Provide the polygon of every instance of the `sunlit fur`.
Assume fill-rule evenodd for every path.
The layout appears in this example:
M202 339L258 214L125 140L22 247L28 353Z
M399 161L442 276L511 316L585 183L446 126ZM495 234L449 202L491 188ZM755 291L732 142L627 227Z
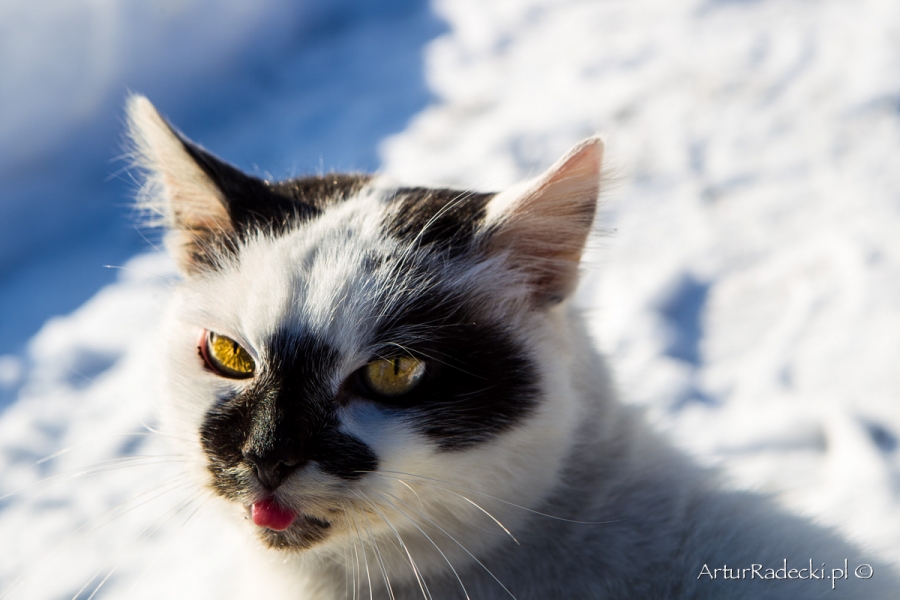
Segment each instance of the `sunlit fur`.
M235 254L221 257L217 269L191 271L178 288L165 323L165 423L191 461L198 485L212 485L198 431L215 399L249 383L210 373L197 353L197 339L204 328L234 339L250 352L258 369L266 366L265 341L281 327L309 331L338 350L340 365L329 384L334 388L371 360L372 325L378 318L372 298L407 299L409 290L476 307L478 318L501 325L531 355L538 374L539 396L535 411L488 440L444 451L399 413L362 400L339 407L340 428L373 449L379 468L351 482L320 471L314 462L291 474L275 491L277 500L301 514L332 523L322 539L304 540L300 534L275 534L246 520L246 506L265 493L248 466L236 468L244 489L238 498L219 498L226 520L248 531L247 546L239 549L249 597L282 598L607 598L893 598L897 588L887 568L826 530L781 512L771 501L756 495L722 490L713 474L697 467L649 430L637 412L618 403L601 357L585 334L585 323L567 300L577 276L577 259L591 224L573 201L588 193L591 216L599 187L600 141L589 140L534 182L494 197L475 240L488 249L476 261L450 261L388 234L382 228L393 186L377 179L356 196L324 210L320 216L277 236L261 231L242 240ZM177 146L157 139L172 135L145 100L132 103L132 135L138 139L143 163L162 188L153 204L177 233L178 173L188 173L190 190L210 189L210 183L190 167L169 168L153 147L177 156ZM776 565L786 558L791 564L860 562L874 563L876 576L869 580L848 579L834 592L827 583L793 580L766 582L698 579L702 565ZM192 214L204 220L204 201L217 228L223 222L216 192L203 199L189 194ZM366 265L373 252L386 259L373 272ZM425 277L409 265L427 266Z
M374 225L380 198L375 194L348 202L302 230L277 239L261 237L248 243L228 268L205 277L188 280L181 286L168 322L169 384L168 421L183 434L196 431L218 390L243 384L205 371L196 350L198 332L206 327L236 340L253 353L274 330L288 322L310 329L341 351L345 365L334 386L370 360L367 324L374 318L368 299L377 292L370 286L438 286L451 302L461 293L472 298L484 293L484 319L495 319L501 314L529 346L563 348L559 335L564 307L545 313L523 310L525 302L513 271L505 281L483 264L459 272L441 272L438 264L432 281L404 281L402 261L380 267L389 275L380 280L360 276L360 266L371 249L392 244ZM459 493L484 506L493 505L483 494L516 500L518 504L535 507L556 483L569 445L561 443L578 420L578 407L565 400L572 395L563 353L552 350L538 360L548 389L537 413L520 426L485 445L462 452L439 452L402 422L363 402L350 405L340 411L344 428L374 449L380 460L379 472L350 485L326 476L310 467L290 478L276 493L278 499L306 514L318 516L333 522L331 536L315 552L344 554L348 540L359 543L357 528L366 541L369 528L389 550L396 539L384 516L414 552L417 566L425 572L446 571L446 562L409 520L399 514L395 508L414 507L453 535L466 551L436 532L445 555L455 564L465 565L471 562L466 552L482 551L499 543L512 543L505 532ZM527 512L496 504L488 510L509 528L528 517ZM184 450L195 455L199 474L204 472L205 458L198 445ZM407 566L392 566L396 578L410 569L407 557L393 556ZM406 509L420 527L430 525L411 508ZM440 483L406 477L404 473L438 478ZM262 490L249 485L247 503ZM333 510L346 510L355 514L334 516ZM264 363L263 357L253 356L258 365Z

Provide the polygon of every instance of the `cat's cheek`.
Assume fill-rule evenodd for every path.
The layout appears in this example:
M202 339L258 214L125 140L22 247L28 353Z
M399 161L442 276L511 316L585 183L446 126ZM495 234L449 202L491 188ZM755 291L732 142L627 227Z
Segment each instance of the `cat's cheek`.
M206 369L198 347L204 334L204 329L186 322L179 310L169 313L164 323L166 353L159 353L159 370L167 391L164 399L162 413L162 426L170 435L173 441L190 460L192 470L198 474L197 481L204 481L208 478L207 461L198 441L200 428L209 410L222 395L230 392L223 386L223 380ZM175 303L176 310L181 303Z

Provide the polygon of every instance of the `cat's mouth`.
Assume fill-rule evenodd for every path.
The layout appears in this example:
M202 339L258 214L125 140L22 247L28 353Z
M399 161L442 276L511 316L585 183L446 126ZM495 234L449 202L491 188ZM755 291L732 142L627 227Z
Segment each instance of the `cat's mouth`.
M326 530L332 526L330 522L315 516L297 512L290 508L281 505L272 497L257 501L246 507L250 518L259 529L260 537L271 546L283 549L293 547L297 549L303 549L327 537Z
M283 531L287 529L294 523L298 516L296 512L291 509L281 506L272 498L267 498L255 502L249 506L250 515L255 525L277 531Z
M272 498L266 498L245 507L251 519L257 526L275 531L282 531L286 530L296 523L299 527L305 524L320 528L330 528L330 522L321 518L311 515L300 513L280 505Z

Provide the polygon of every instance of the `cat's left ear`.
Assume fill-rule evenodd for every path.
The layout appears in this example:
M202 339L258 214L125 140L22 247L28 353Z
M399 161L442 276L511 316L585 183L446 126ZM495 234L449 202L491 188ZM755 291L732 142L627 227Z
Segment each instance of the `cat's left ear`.
M514 268L526 275L533 296L539 305L559 302L571 294L577 285L579 262L594 221L600 189L601 172L604 144L598 136L583 140L538 178L502 192L491 200L487 208L486 225L489 232L488 249L490 253L503 253Z
M236 237L273 202L265 183L220 160L189 140L173 128L157 111L147 98L135 95L129 98L127 104L130 137L134 146L136 165L145 171L150 189L144 194L143 207L158 216L168 230L167 245L176 262L184 273L189 275L215 266L218 257L234 244Z

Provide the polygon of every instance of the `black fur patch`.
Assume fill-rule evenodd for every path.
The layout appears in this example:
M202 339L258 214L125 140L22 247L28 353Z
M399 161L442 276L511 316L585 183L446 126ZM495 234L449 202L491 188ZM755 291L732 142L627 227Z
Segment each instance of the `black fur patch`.
M282 333L273 337L266 349L265 365L249 389L233 397L223 399L208 411L201 429L201 441L208 457L208 466L214 477L214 485L224 495L235 498L244 488L237 476L241 469L256 470L258 479L271 490L293 471L313 460L324 472L346 480L354 480L377 468L377 457L363 442L338 430L336 406L328 377L335 367L337 356L333 350L309 336Z
M244 231L259 229L279 233L319 215L324 208L343 201L357 194L370 180L372 176L355 174L336 174L302 177L280 182L270 183L246 174L182 137L182 145L191 157L223 194L228 212L237 230Z
M399 188L392 197L383 227L387 234L397 238L406 243L427 246L445 251L454 256L471 249L474 236L485 217L487 204L496 194L443 189L415 188Z
M215 269L220 266L217 261L223 256L234 256L242 240L259 231L277 235L290 230L320 215L323 209L352 197L359 193L371 179L369 175L351 174L336 174L303 177L280 182L270 183L244 173L176 133L189 155L221 192L234 228L233 232L191 229L195 242L191 251L193 263Z
M386 316L379 325L376 338L380 345L376 356L388 358L409 352L426 363L426 380L409 393L401 397L371 399L396 412L414 428L432 439L444 450L462 449L483 442L510 428L534 410L539 395L537 368L525 348L501 325L489 323L477 318L477 311L466 305L466 298L452 293L437 284L425 289L413 289L405 302L393 300L383 312Z
M371 180L371 176L362 174L345 174L334 173L326 175L302 177L280 182L267 184L274 195L291 200L292 203L312 207L319 213L327 207L340 203L357 195Z

